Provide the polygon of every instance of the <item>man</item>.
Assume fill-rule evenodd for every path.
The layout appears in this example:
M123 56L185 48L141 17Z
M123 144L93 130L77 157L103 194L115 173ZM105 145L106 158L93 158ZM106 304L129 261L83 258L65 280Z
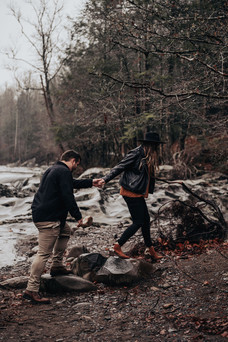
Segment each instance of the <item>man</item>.
M46 170L43 176L38 190L34 197L32 205L32 213L33 221L39 232L39 240L38 238L39 247L38 252L32 264L29 280L25 291L23 297L35 303L42 303L46 304L50 302L49 298L44 298L39 294L40 279L45 267L46 263L53 251L53 258L50 272L51 276L64 275L71 273L62 265L63 257L71 232L70 228L66 221L68 211L77 222L79 227L82 222L82 216L74 197L73 189L87 188L94 186L98 186L99 179L85 179L77 180L73 178L72 173L77 167L81 160L80 155L73 150L68 150L62 154L60 160L54 165Z

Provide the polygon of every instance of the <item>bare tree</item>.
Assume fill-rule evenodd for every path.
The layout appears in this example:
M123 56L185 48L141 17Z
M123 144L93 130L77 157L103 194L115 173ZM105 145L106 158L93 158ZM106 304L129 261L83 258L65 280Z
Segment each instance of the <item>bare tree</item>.
M32 19L23 17L20 10L10 5L10 11L19 24L22 34L31 47L31 49L36 57L36 61L34 63L29 60L17 57L17 55L11 50L11 57L15 60L24 62L32 68L34 74L39 75L41 85L38 89L42 91L44 98L47 113L53 130L57 127L57 115L54 107L51 86L52 82L62 67L62 63L59 58L61 54L60 37L63 26L62 22L63 14L63 3L58 0L39 0L35 2L31 0L27 1L27 3L32 9L31 15ZM21 84L20 80L17 77L17 80L19 87L24 89L31 88L30 84ZM60 151L64 151L63 142L59 141L58 144Z

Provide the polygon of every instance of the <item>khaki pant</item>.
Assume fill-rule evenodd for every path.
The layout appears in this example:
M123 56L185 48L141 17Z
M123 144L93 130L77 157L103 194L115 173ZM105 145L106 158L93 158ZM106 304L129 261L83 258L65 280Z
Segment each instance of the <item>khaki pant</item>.
M39 292L40 283L40 279L43 272L45 268L46 263L53 251L52 266L62 266L63 256L66 249L68 240L69 240L70 236L71 229L68 224L65 224L64 228L60 228L60 222L58 221L56 222L39 222L35 223L36 227L38 228L39 234L38 240L39 246L38 252L33 262L31 267L31 271L29 279L27 286L27 290L32 291Z

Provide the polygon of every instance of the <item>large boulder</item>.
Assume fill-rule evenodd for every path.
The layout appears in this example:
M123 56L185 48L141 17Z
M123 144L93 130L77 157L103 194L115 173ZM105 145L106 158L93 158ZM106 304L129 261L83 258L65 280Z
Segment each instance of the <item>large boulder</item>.
M147 262L141 260L135 259L121 259L116 256L110 256L105 263L96 274L94 280L110 285L129 285L139 280L143 277L150 277L154 271L153 265Z
M71 264L71 268L72 272L76 275L84 278L93 281L94 277L94 276L99 269L103 266L107 259L107 258L102 255L99 253L84 253L86 254L81 254L78 258L74 259L72 263Z

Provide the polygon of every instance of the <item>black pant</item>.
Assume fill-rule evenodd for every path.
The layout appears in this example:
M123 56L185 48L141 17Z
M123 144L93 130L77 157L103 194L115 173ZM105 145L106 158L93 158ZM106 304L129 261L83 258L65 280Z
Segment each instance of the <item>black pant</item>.
M133 224L128 227L124 232L118 241L119 245L121 246L131 237L137 232L139 228L141 228L145 244L148 247L152 246L152 243L150 235L150 219L147 206L144 197L134 197L134 198L123 196L124 199L127 204L133 223Z

